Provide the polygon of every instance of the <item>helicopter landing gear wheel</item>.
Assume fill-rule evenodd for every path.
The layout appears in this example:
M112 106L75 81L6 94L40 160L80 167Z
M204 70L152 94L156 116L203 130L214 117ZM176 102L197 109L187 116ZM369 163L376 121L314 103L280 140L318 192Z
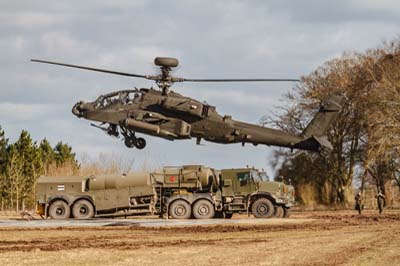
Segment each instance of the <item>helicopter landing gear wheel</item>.
M136 142L135 139L130 138L126 138L125 141L125 143L126 147L130 148L134 148L136 146Z
M137 138L135 144L135 146L136 148L141 150L142 149L146 146L146 142L144 138Z

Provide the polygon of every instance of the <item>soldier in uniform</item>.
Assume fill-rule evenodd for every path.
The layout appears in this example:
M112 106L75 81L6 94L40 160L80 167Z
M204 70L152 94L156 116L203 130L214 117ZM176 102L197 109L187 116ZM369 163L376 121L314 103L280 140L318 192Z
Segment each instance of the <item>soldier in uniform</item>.
M378 210L379 208L379 214L381 214L383 212L383 208L385 204L385 197L381 190L379 188L378 192L375 197L377 200Z
M360 215L362 211L362 198L361 191L360 191L356 194L355 199L355 210L357 210Z

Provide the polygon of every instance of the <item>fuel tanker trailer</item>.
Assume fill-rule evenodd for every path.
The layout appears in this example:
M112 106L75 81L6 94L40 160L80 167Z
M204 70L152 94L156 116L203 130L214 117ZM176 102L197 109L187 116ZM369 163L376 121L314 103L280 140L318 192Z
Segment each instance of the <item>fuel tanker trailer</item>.
M71 218L80 219L89 219L98 216L104 216L135 215L151 213L155 212L154 207L155 206L156 194L154 188L150 182L149 173L142 173L124 175L100 175L85 177L49 177L43 176L39 178L36 189L37 213L46 217L50 217L54 219L67 219Z

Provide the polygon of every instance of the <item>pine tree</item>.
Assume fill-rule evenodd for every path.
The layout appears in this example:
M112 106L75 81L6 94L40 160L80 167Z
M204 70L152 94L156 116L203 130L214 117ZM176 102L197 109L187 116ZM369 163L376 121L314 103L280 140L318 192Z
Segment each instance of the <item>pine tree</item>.
M54 149L55 153L55 160L57 164L57 166L61 166L67 163L70 163L73 168L78 168L78 164L75 157L76 156L75 153L72 152L72 147L67 144L61 143L63 142L58 142Z
M20 197L22 200L22 204L24 207L25 200L29 195L32 191L36 182L37 178L42 174L43 170L43 164L40 157L40 153L36 143L33 143L31 137L27 131L23 130L18 140L15 144L16 149L18 152L19 157L22 161L22 175L19 181ZM17 203L17 208L19 207Z
M0 125L0 175L4 174L5 170L6 158L7 157L6 154L7 154L6 151L8 140L7 138L6 140L4 129L3 131Z
M4 210L5 203L8 197L8 184L6 174L7 153L6 148L7 150L8 139L6 139L4 129L3 131L0 125L0 200L1 210Z
M6 205L18 211L22 205L23 209L26 203L34 203L34 194L36 182L40 175L47 173L51 165L59 167L71 167L73 171L78 169L78 164L75 158L75 153L72 152L72 147L60 142L53 148L45 138L38 144L33 141L29 133L25 130L22 131L19 138L15 143L9 144L1 127L0 128L0 202L2 211Z
M39 149L40 157L43 164L44 172L44 174L47 174L49 172L49 168L55 161L55 153L53 149L47 139L45 138L40 142Z

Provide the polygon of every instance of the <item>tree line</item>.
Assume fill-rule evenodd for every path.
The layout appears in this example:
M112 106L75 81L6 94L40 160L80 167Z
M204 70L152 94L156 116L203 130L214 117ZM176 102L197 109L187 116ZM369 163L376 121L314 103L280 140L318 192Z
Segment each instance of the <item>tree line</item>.
M66 165L74 170L78 170L79 166L71 147L67 144L59 142L53 147L46 138L39 142L33 141L28 131L24 130L21 133L18 140L14 143L10 143L3 130L0 125L0 202L1 210L14 210L18 211L27 207L33 208L34 204L35 185L38 178L44 174L49 174Z
M337 120L327 135L333 146L333 151L327 156L323 157L300 151L292 153L281 150L276 150L273 162L277 175L287 180L291 180L296 187L300 201L304 203L310 202L320 204L346 204L354 198L353 186L363 190L367 181L376 186L376 190L380 190L385 194L385 184L390 180L400 186L400 89L400 39L389 43L385 43L375 49L371 49L363 53L347 53L339 58L328 61L307 76L303 77L293 91L285 95L286 104L278 114L263 117L260 123L270 125L299 134L304 130L307 124L319 108L319 104L328 94L337 93L346 96L346 103Z

